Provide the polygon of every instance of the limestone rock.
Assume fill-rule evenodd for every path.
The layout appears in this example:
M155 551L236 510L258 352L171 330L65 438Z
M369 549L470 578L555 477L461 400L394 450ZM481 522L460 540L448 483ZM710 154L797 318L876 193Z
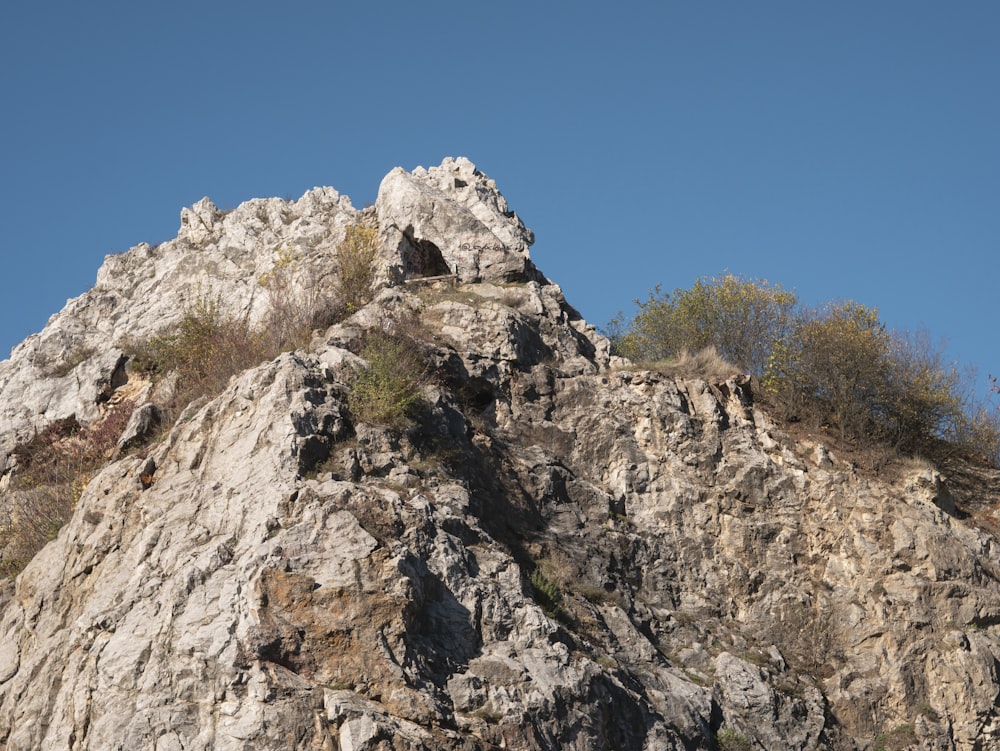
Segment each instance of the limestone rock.
M410 174L399 168L389 172L380 185L376 208L387 242L399 255L398 273L404 276L428 276L453 273L461 282L517 282L541 279L540 275L531 263L527 252L534 239L533 235L509 208L493 181L477 170L467 158L445 159L440 166L426 170L419 168Z
M206 277L234 309L255 311L254 280L292 242L319 280L336 278L330 252L358 212L332 189L312 190L296 202L254 200L225 215L205 200L185 212L180 237L155 249L144 245L105 261L95 289L76 299L0 366L0 446L11 446L62 415L82 421L126 397L140 404L119 442L121 452L85 485L70 520L13 582L0 585L0 746L6 750L206 749L717 749L723 744L762 749L859 751L884 746L973 751L1000 746L1000 545L958 501L947 472L910 464L883 478L863 473L824 444L792 439L755 402L751 380L738 376L719 383L642 371L611 355L608 344L530 264L529 234L490 182L466 160L448 160L439 167L387 176L377 204L387 274L374 302L313 338L310 346L237 374L222 393L190 406L159 440L140 425L155 412L155 390L125 381L119 337L146 335L177 311L177 297ZM406 428L360 422L350 407L367 335L400 329L417 337L428 364L419 417ZM996 502L997 473L979 470L980 503ZM456 278L408 283L437 271ZM475 237L474 257L461 254L469 237Z

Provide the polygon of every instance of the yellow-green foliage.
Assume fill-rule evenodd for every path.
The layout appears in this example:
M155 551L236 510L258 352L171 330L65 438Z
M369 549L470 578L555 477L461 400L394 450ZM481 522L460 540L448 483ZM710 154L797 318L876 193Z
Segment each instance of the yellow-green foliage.
M860 435L871 429L874 418L883 410L888 398L890 336L875 310L850 301L815 311L803 312L789 332L773 349L768 359L764 381L765 386L783 395L787 403L797 409L806 409L822 422L832 422L845 435Z
M879 318L877 310L851 301L801 313L783 341L773 349L762 384L780 397L785 407L816 423L831 425L844 437L859 439L863 445L877 443L912 452L940 453L942 444L978 452L995 460L1000 441L997 420L973 402L969 376L946 362L941 346L934 344L925 332L912 333L890 331Z
M796 301L794 294L764 280L750 280L730 274L708 279L700 279L689 289L677 289L670 293L663 292L658 285L646 301L636 301L638 312L626 325L620 317L612 322L612 339L618 353L633 360L658 361L676 358L684 351L697 352L713 346L721 357L747 372L761 373L773 344L783 335Z
M830 428L864 448L884 447L940 457L956 449L981 455L993 461L1000 459L1000 412L974 400L969 374L960 373L925 333L892 332L880 319L877 309L850 301L808 310L799 309L794 296L777 285L728 275L698 280L691 289L663 293L658 286L646 301L637 301L638 313L627 323L620 315L608 327L617 353L671 373L670 362L684 362L684 352L698 352L712 346L725 361L761 377L761 384L790 418Z
M337 248L338 281L337 290L339 301L348 315L354 313L370 301L375 278L376 264L378 255L377 228L362 224L348 226L344 239Z
M726 728L719 731L716 737L719 751L751 751L755 748L751 740L741 733L731 728Z
M360 356L368 362L367 368L360 371L353 383L348 402L349 409L355 420L400 428L407 425L421 401L421 388L427 379L428 369L426 358L419 343L404 333L394 331L390 328L377 328L368 333Z

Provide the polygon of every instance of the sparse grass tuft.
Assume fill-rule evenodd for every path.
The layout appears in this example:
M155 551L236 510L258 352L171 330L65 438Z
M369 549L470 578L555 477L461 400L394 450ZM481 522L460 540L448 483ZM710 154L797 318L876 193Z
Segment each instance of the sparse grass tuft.
M675 356L667 359L654 362L642 362L638 364L642 368L656 371L673 378L691 379L696 378L713 383L721 383L741 373L740 369L725 360L718 352L714 346L709 346L692 353L685 349Z
M531 584L537 600L546 612L553 615L559 611L562 600L562 595L558 586L545 575L540 567L534 569L529 576L529 580Z

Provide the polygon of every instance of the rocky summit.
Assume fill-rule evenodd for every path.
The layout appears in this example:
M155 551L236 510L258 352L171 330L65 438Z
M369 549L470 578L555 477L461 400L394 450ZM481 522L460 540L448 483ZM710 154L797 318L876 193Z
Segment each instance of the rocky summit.
M461 157L429 169L393 170L383 179L375 206L361 211L331 188L312 189L296 201L252 200L224 213L207 198L184 210L176 239L107 257L91 290L75 299L0 364L0 514L8 549L42 488L18 480L27 470L23 447L47 435L70 442L52 426L106 432L116 404L133 404L95 470L73 479L72 507L58 533L0 586L0 749L7 751L208 751L507 749L774 751L930 749L977 751L1000 748L1000 547L989 523L998 481L988 468L969 468L960 498L955 473L912 460L876 475L829 441L795 432L770 417L748 376L679 378L624 361L536 267L527 252L534 239L490 179ZM237 372L222 389L171 411L162 405L178 376L138 368L134 345L176 330L203 299L250 327L267 320L275 273L291 269L279 291L289 300L344 289L344 238L359 225L377 230L370 296L296 347ZM378 419L358 407L363 375L381 368L366 343L381 331L419 353L418 393L402 418Z

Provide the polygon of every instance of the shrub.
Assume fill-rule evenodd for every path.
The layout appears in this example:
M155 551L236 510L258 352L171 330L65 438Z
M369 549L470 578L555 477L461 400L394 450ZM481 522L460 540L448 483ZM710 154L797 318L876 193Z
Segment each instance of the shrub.
M0 535L0 576L12 578L17 575L46 544L57 536L58 532L72 515L74 507L73 490L64 486L45 486L37 488L13 491L10 495L10 518L8 526Z
M955 445L971 445L974 441L971 421L975 412L971 401L970 374L964 375L952 364L946 362L942 345L935 345L924 330L914 334L894 332L889 357L888 405L884 415L886 439L905 451L933 451L934 444L943 441Z
M195 399L221 391L231 376L277 354L264 336L252 329L247 316L235 316L224 313L219 299L200 295L176 325L144 342L126 343L123 347L130 355L133 368L154 376L176 373L176 386L168 404L164 405L169 417Z
M772 352L763 382L788 412L818 425L829 425L838 430L842 438L853 438L867 449L877 445L910 453L922 452L939 459L950 449L974 452L996 462L1000 445L1000 417L975 402L970 376L946 361L942 345L933 343L925 331L914 333L890 331L879 318L877 310L851 301L800 314L784 340Z
M981 458L994 465L1000 465L1000 411L970 395L967 400L964 410L954 429L953 445L964 452Z
M352 314L369 302L372 296L378 253L377 228L363 224L356 224L348 227L344 239L337 248L336 256L338 268L338 278L336 290L339 301L347 315Z
M398 330L398 325L388 323L367 332L360 356L367 361L367 366L355 378L348 400L348 407L355 420L401 428L409 423L421 401L421 389L428 377L427 360L418 341Z
M257 329L262 350L276 354L283 351L307 346L314 330L328 327L344 317L342 306L337 303L333 295L320 289L301 278L301 256L289 246L279 250L277 259L272 269L260 276L257 281L268 297L266 311Z
M754 745L751 740L741 733L731 728L726 728L719 731L716 737L719 751L753 751Z
M890 338L879 318L878 311L850 301L828 307L821 311L802 312L784 338L774 347L766 365L764 385L781 396L786 407L821 424L831 424L839 428L842 436L864 434L873 429L875 416L887 409Z
M562 600L562 595L558 586L544 574L540 567L536 567L529 576L529 580L537 600L548 613L554 613L558 611Z
M746 372L761 374L771 349L784 334L797 299L794 294L764 280L750 280L727 273L711 279L699 279L689 290L679 289L665 294L658 285L646 301L636 301L638 311L632 320L625 324L620 314L610 325L610 337L617 353L634 360L660 361L676 357L686 350L693 353L713 346L720 356Z
M377 230L369 225L358 224L348 227L345 238L337 250L338 279L335 290L324 292L300 277L301 258L291 246L280 249L274 266L256 280L267 296L268 304L259 324L252 326L248 315L236 315L225 312L220 298L200 293L177 324L145 341L126 342L122 346L129 355L134 369L156 376L175 373L177 386L165 409L168 419L193 400L221 391L233 375L288 350L307 345L314 329L331 325L364 305L371 297L377 257Z
M959 372L944 356L943 347L932 342L926 332L893 332L880 320L878 310L849 300L806 311L797 306L794 295L773 284L728 275L699 281L690 289L664 293L657 287L646 301L637 301L638 311L630 321L619 315L606 328L615 352L675 377L732 375L726 363L761 377L761 384L787 418L837 430L842 439L851 439L880 463L894 452L923 453L938 461L957 451L1000 462L1000 411L975 398L970 374ZM991 390L1000 392L991 376Z
M903 724L894 728L887 733L881 734L875 739L875 743L873 747L874 751L903 751L912 747L918 742L918 737L913 726L909 724Z
M16 467L10 494L10 517L6 529L0 533L0 576L15 576L46 543L55 537L59 530L71 516L79 499L93 474L111 457L134 409L134 402L124 401L112 407L100 418L84 428L73 418L52 423L32 439L15 448Z

